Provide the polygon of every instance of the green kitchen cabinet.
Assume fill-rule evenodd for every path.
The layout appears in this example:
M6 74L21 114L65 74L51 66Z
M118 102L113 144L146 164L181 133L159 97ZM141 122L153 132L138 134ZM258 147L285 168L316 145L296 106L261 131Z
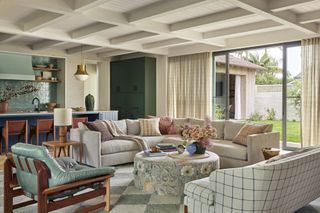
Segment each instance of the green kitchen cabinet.
M111 109L120 111L118 112L119 119L129 118L133 119L138 118L142 118L148 115L155 115L156 111L156 59L149 57L142 57L138 58L116 61L111 62Z

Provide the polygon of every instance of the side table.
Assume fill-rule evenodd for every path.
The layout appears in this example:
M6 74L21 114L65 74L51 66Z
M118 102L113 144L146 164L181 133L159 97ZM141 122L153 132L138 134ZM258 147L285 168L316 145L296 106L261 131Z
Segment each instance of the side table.
M54 154L54 158L59 157L60 157L61 153L61 148L64 153L64 156L70 156L70 146L77 146L79 147L80 155L80 163L82 163L83 149L83 145L81 142L73 141L68 141L64 143L63 143L59 141L45 141L47 142L43 142L42 144L47 147L53 148ZM65 152L65 148L67 148L67 153ZM57 153L57 148L59 149L58 154Z

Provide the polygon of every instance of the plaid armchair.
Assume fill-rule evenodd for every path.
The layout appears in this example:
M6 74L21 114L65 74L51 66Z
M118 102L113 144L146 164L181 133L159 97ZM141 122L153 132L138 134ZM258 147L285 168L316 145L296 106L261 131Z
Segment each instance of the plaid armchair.
M293 212L306 205L320 196L320 148L316 148L293 156L269 163L262 162L248 167L219 170L212 172L209 178L200 179L190 182L185 185L185 196L184 200L185 208L185 212L199 213L232 212L290 213Z

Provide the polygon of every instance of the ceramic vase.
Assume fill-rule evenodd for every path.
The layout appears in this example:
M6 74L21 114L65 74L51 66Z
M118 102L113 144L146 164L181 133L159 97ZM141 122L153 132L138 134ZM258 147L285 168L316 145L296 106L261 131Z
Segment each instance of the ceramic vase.
M89 111L93 111L94 109L94 96L90 94L88 94L85 98L85 102L86 110Z
M0 113L6 113L8 110L8 102L4 101L6 102L0 102Z

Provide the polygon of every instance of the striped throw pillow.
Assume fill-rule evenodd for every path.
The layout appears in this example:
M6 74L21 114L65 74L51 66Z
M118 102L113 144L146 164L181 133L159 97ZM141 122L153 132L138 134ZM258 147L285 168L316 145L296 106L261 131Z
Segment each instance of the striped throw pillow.
M140 135L143 136L157 136L161 135L159 128L159 124L160 118L156 118L152 119L139 119L140 125Z

